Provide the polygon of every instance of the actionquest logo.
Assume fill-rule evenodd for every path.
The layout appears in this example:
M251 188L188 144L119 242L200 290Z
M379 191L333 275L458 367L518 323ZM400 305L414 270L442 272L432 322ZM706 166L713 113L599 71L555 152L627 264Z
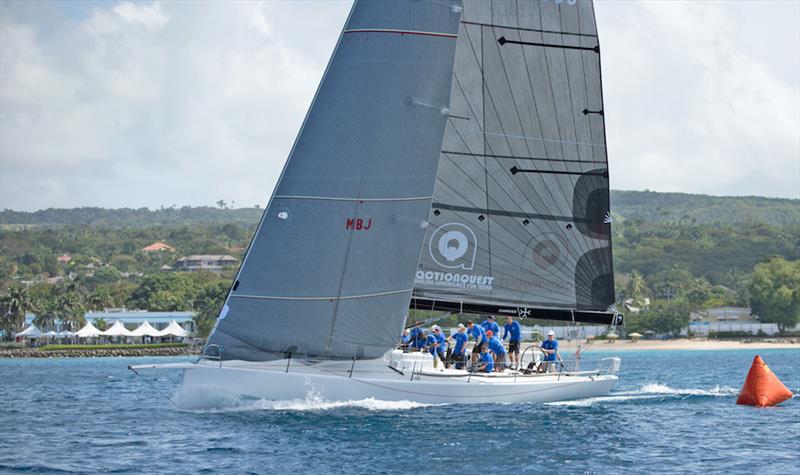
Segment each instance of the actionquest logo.
M439 266L450 269L456 269L473 270L477 248L477 239L473 231L465 225L460 223L449 223L441 226L432 234L429 244L429 249L431 257Z
M448 223L439 227L432 233L428 247L433 262L444 269L462 269L468 271L474 269L478 246L476 234L466 225L459 223ZM468 289L491 290L494 277L457 272L443 272L419 270L416 274L415 284L429 286Z

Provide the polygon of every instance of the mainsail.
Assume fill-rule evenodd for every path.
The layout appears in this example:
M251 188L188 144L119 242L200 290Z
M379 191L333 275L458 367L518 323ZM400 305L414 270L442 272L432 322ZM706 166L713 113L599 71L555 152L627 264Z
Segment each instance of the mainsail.
M394 345L407 315L419 253L425 234L446 120L461 7L458 0L416 1L356 0L293 149L248 250L209 341L209 348L216 345L225 359L268 360L288 354L311 358L376 358Z
M609 181L597 29L591 0L465 0L459 32L450 102L451 113L447 122L430 218L417 272L412 308L605 323L616 323L609 206Z

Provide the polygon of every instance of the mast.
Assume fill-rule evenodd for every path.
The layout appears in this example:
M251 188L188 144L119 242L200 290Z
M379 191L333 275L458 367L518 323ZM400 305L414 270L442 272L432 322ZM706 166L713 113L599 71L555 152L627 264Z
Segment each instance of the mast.
M600 50L591 0L466 0L459 30L451 98L451 114L447 122L429 223L417 271L411 308L601 323L619 323L614 304L608 165L600 68Z

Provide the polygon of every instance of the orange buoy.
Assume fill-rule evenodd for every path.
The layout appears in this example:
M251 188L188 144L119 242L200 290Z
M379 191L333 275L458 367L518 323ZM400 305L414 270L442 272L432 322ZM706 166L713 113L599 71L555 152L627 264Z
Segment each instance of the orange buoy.
M766 407L776 405L791 398L793 394L778 378L769 368L760 356L756 356L753 362L737 400L737 404L750 405L761 407Z

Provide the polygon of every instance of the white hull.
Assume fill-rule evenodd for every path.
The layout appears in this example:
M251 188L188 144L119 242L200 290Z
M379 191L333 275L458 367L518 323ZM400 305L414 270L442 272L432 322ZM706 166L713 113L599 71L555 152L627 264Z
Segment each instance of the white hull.
M287 360L262 363L227 361L221 364L215 361L204 361L194 364L160 365L185 370L178 398L183 401L209 401L252 399L275 401L303 400L310 397L327 402L353 401L371 398L386 401L409 401L428 404L455 403L467 404L480 403L539 403L600 396L608 394L618 379L617 375L595 372L525 375L513 372L485 374L451 370L443 372L433 369L429 355L416 354L393 360L390 353L383 359L352 362L344 361L327 361L310 364Z

